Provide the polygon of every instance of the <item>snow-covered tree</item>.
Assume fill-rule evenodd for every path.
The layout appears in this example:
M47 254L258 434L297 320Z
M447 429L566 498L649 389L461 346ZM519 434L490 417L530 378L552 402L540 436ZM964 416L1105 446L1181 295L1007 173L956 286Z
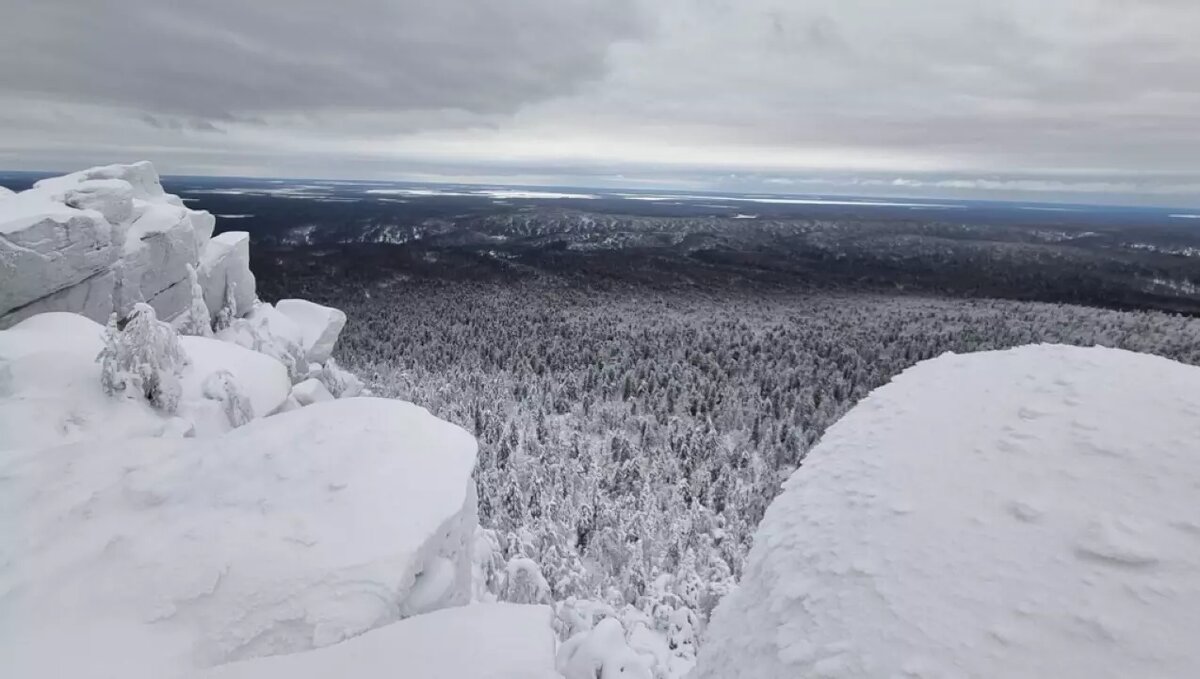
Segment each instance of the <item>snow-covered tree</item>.
M157 319L154 309L146 303L137 303L126 320L123 329L119 329L116 314L112 315L106 327L105 345L96 360L101 363L101 385L109 395L120 393L145 397L154 407L167 413L173 413L177 410L181 396L179 377L188 360L175 331L170 325Z
M508 602L525 604L546 603L550 601L550 588L537 563L526 557L517 557L510 560L505 569L504 583L501 590L500 599Z
M233 321L239 317L239 311L237 303L236 294L237 285L235 281L227 279L225 292L224 303L213 319L213 329L217 332L224 330L232 325Z
M244 395L233 375L227 370L219 370L209 375L205 380L202 386L204 396L209 399L220 401L223 405L224 411L231 426L235 428L244 425L253 419L254 415L252 403L248 397Z
M187 268L191 297L191 304L177 325L179 332L184 335L211 337L213 333L212 326L212 321L209 310L204 300L203 290L194 265L188 264Z

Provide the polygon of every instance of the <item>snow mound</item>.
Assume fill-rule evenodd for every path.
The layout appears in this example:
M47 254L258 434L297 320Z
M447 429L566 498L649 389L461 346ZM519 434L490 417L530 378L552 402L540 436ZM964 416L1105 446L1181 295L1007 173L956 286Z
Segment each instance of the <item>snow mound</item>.
M325 363L330 356L340 333L346 322L346 315L340 310L300 299L285 299L279 301L276 306L277 310L290 318L300 327L303 337L303 346L307 354L307 360L311 363Z
M101 367L95 360L103 345L103 326L78 314L58 312L34 316L7 330L0 331L0 450L45 447L80 440L105 441L134 437L164 435L171 423L144 400L108 397L101 388Z
M1119 350L1041 345L965 356L948 355L917 365L867 397L829 431L771 505L757 533L741 585L716 608L698 663L698 677L1165 677L1200 676L1200 653L1192 638L1200 623L1200 522L1194 510L1200 479L1200 368Z
M468 433L407 402L363 398L331 401L253 422L222 436L202 439L140 439L85 443L0 455L0 515L5 521L0 551L0 663L12 677L86 676L161 677L228 662L327 646L397 620L400 616L468 602L471 585L471 543L476 525L472 471L477 445ZM487 643L480 632L455 651Z
M551 669L554 664L554 641L550 626L551 610L544 606L505 604L480 604L443 610L416 618L401 621L333 646L303 653L259 659L220 666L202 675L206 679L265 679L271 677L294 679L326 679L330 677L350 677L357 679L408 677L428 679L551 679L558 676Z
M249 398L253 417L261 417L271 414L287 399L291 389L291 381L283 364L267 355L247 349L232 343L196 336L184 336L179 339L191 362L184 374L182 382L185 406L205 398L203 384L214 373L225 370L231 373L241 392ZM228 427L220 426L216 432L223 432Z
M291 391L291 382L284 366L269 356L225 342L197 337L180 337L180 342L190 361L182 376L182 402L176 417L168 417L150 407L144 399L105 395L101 385L101 366L95 361L103 346L103 326L78 314L56 312L35 315L0 333L0 450L12 448L41 448L82 440L107 441L129 438L190 433L203 436L223 433L231 427L222 405L205 394L204 383L214 373L228 370L240 391L249 399L253 416L262 417L281 407Z

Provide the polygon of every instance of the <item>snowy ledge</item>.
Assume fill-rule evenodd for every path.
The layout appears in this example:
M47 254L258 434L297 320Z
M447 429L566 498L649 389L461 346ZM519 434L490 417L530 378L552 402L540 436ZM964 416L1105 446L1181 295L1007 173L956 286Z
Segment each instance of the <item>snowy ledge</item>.
M917 365L873 393L830 429L771 506L757 532L743 581L717 608L698 662L698 678L772 677L1200 677L1200 655L1192 639L1200 623L1200 521L1193 510L1200 481L1200 369L1152 356L1111 349L1043 345L969 355L947 355Z
M477 446L471 435L409 403L357 397L329 402L252 422L223 436L197 439L144 438L109 442L87 442L35 451L4 453L0 468L6 491L0 495L0 515L17 519L0 545L0 603L6 631L0 638L0 657L13 676L92 676L98 666L114 677L164 677L175 671L329 645L401 618L470 600L471 543L476 525L472 470Z

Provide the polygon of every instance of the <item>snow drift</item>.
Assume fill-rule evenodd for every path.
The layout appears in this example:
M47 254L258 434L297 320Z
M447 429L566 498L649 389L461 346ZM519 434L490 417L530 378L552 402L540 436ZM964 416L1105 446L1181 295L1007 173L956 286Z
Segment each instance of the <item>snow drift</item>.
M771 505L757 533L742 584L716 608L698 663L698 678L769 677L1179 677L1200 675L1200 653L1192 639L1200 621L1200 521L1193 510L1200 481L1200 369L1160 358L1117 350L1043 346L962 356L948 355L917 365L873 393L830 429Z
M0 450L12 448L39 448L77 441L110 441L136 437L191 434L202 435L220 434L231 428L220 404L204 393L203 385L216 371L231 371L240 390L248 396L254 417L267 415L281 405L289 395L291 384L283 365L267 356L229 343L198 337L182 337L181 343L190 361L182 376L183 400L176 418L152 409L145 399L110 397L101 390L101 367L95 360L103 345L103 326L77 314L59 312L36 315L0 332Z
M333 646L298 654L271 657L220 666L200 676L204 679L261 679L272 677L292 679L327 679L333 677L364 679L407 677L425 679L553 679L554 641L548 633L552 611L546 606L506 604L481 604L444 610L399 622Z
M12 677L91 676L164 677L197 667L330 645L406 616L468 602L471 590L471 544L477 523L472 475L476 446L473 436L409 403L359 398L330 401L253 422L222 436L192 439L141 438L114 442L91 441L40 450L8 451L0 456L0 513L5 522L0 551L0 663Z

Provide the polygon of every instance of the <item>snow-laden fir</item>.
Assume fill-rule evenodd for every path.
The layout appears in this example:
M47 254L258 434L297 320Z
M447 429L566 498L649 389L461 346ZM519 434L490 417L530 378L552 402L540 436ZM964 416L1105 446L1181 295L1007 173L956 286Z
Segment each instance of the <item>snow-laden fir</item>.
M1193 508L1200 483L1200 369L1156 357L1113 349L1044 345L969 355L945 355L912 368L866 398L828 431L768 510L757 533L742 582L715 610L696 676L703 679L819 677L1055 677L1059 678L1200 677L1200 656L1193 639L1200 622L1200 522Z
M1200 369L1127 351L1045 346L927 360L873 393L830 429L766 512L739 587L721 601L705 634L705 614L742 567L743 524L711 521L708 583L698 582L692 551L674 550L687 571L677 578L653 565L655 541L588 523L580 533L570 493L526 513L509 462L540 463L591 488L591 518L620 515L596 489L657 492L664 477L637 473L647 458L614 433L609 462L568 474L552 423L537 403L496 381L516 407L537 407L537 456L525 456L513 425L477 471L476 439L410 402L375 398L331 357L348 318L340 310L303 300L259 301L245 232L212 236L213 219L164 192L150 164L105 166L45 181L22 193L0 192L0 459L0 667L18 677L534 677L660 679L688 675L703 677L1194 676L1200 665L1186 635L1200 622L1200 526L1186 511L1200 479ZM723 510L753 517L767 503L771 474L756 456L747 464L703 467L679 485L748 469L761 478L762 491L721 494ZM652 442L645 410L659 423L677 423L674 386L661 414L627 372L609 398L632 409L610 425L640 417L642 443ZM476 498L527 522L564 519L566 534L518 525L478 526ZM779 446L775 458L799 462L808 443L776 433L755 413L750 441ZM611 563L586 565L561 535L593 532ZM882 384L889 366L874 366L878 377L835 390L829 412L838 413L864 383ZM581 417L609 409L584 389L582 412L556 397L555 415ZM744 356L763 370L775 365L773 335ZM1179 355L1195 350L1182 333L1146 340ZM691 416L720 414L716 388L691 403ZM688 511L703 514L713 494L693 487ZM1119 321L1141 327L1188 324L1161 316ZM430 406L453 394L426 373ZM477 408L475 432L501 431ZM778 364L797 371L794 351Z

